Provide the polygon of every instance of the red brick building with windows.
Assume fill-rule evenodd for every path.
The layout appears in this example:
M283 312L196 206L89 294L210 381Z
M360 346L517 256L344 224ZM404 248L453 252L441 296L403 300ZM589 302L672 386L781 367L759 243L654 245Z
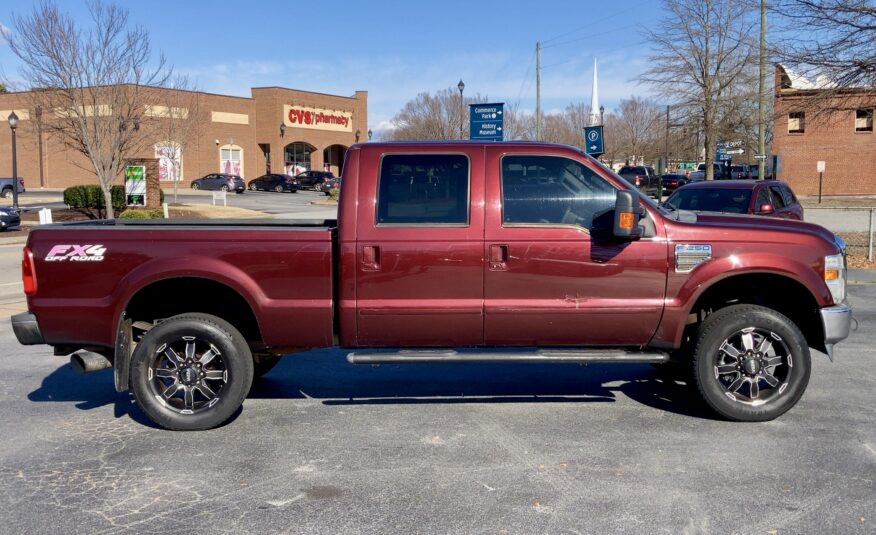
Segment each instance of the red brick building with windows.
M876 89L834 89L824 80L810 82L781 65L776 65L775 77L774 121L772 151L781 158L777 178L787 181L798 195L817 195L819 186L818 161L825 161L822 195L876 195L876 141L873 118L876 107Z
M252 88L250 98L159 88L149 88L141 119L136 126L140 140L136 153L127 155L131 159L158 158L161 182L170 185L178 174L182 187L188 187L191 180L215 172L240 173L247 181L268 172L296 174L307 169L333 171L337 176L342 169L344 156L348 147L358 141L367 141L367 91L357 91L350 97L276 87ZM18 175L25 179L27 189L60 188L82 184L95 184L97 180L90 163L83 155L66 147L45 125L62 111L34 109L32 94L25 92L0 94L0 177L11 177L11 133L6 121L13 109L20 120L17 131ZM173 117L188 119L190 124L184 129L168 127ZM97 106L87 112L112 116L110 106ZM179 163L174 163L172 145L182 149Z

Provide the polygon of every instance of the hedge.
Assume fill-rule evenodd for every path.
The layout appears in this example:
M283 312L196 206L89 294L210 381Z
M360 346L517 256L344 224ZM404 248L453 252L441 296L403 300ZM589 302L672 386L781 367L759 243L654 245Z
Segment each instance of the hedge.
M142 209L127 209L119 217L122 219L154 219L163 218L164 216L163 210L159 209L146 210Z
M82 186L73 186L65 189L63 195L63 200L70 208L79 209L90 209L103 210L105 207L105 200L103 191L99 185L84 185ZM111 187L111 197L114 210L122 210L126 207L124 186L120 185L115 185ZM160 189L160 202L164 203L164 192Z

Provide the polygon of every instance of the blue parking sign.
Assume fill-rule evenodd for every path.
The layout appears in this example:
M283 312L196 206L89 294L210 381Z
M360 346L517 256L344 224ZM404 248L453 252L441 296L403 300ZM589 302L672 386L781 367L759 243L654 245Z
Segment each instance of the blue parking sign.
M604 154L603 130L603 126L591 126L589 127L585 127L584 131L585 149L586 154L597 156Z

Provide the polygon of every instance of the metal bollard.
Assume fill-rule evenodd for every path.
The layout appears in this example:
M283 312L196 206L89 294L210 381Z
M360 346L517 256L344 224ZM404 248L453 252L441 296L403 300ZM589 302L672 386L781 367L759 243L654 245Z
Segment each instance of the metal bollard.
M876 208L869 208L869 217L868 240L868 261L873 261L874 257L874 215L876 215Z

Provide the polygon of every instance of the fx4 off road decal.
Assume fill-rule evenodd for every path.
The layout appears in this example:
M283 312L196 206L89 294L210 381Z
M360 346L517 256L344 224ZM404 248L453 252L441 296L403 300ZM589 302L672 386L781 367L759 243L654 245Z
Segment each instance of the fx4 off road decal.
M103 261L107 249L102 245L78 245L73 244L69 245L55 245L45 258L45 261L56 262L68 261L83 262L96 262Z

